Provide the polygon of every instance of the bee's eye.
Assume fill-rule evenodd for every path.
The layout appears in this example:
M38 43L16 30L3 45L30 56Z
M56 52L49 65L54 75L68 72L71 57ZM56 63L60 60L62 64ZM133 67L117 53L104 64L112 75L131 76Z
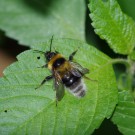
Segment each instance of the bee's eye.
M46 51L45 56L48 61L51 60L52 57L56 55L56 53L52 52L47 52Z
M50 58L54 55L52 54L50 54L49 57Z
M52 54L49 54L48 57L48 59L51 59L52 58Z
M50 60L55 54L55 52L54 54L53 52L49 54L49 55Z

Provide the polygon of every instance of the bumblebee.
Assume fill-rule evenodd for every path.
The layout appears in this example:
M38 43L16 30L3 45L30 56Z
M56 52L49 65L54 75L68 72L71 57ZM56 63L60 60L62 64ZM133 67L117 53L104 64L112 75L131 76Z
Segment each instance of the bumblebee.
M84 68L79 64L75 62L73 62L73 58L74 56L77 52L77 50L72 53L71 54L68 59L68 60L59 53L60 52L55 51L51 51L51 49L53 37L52 37L50 45L50 51L43 52L36 50L34 50L43 53L46 59L47 64L41 67L44 68L48 68L51 72L52 73L51 75L46 77L36 89L38 88L45 83L45 82L51 80L49 79L54 79L54 85L56 92L56 104L57 106L57 101L59 101L63 98L65 91L65 86L74 96L79 97L84 97L86 93L86 87L82 79L84 76L85 78L85 74L89 73L89 69L85 68Z

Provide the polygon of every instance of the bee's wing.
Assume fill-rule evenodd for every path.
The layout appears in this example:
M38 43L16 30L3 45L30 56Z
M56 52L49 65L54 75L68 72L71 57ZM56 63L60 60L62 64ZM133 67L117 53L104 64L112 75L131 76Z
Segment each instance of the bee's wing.
M64 85L59 74L55 71L54 70L54 74L55 78L54 76L55 80L54 78L54 84L56 92L56 97L59 102L63 97L65 92L64 87Z
M72 68L71 69L72 74L78 77L80 77L88 73L89 73L89 69L85 68L84 68L79 64L75 62L70 62Z

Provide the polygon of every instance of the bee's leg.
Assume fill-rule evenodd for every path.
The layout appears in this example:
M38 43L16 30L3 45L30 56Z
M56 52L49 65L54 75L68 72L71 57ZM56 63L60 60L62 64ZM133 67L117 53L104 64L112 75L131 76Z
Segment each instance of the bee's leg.
M83 77L88 80L97 82L97 80L94 80L84 75Z
M34 89L37 89L43 85L46 81L48 81L53 78L53 75L49 75L51 76L48 76L42 81L40 85L36 88Z
M59 52L55 50L55 53L58 54Z
M48 64L46 64L40 67L37 68L47 68L48 66Z
M55 53L58 54L60 52L56 51L56 48L54 47Z
M34 53L39 53L44 54L45 52L38 50L33 50Z
M70 53L69 60L70 61L72 61L74 56L78 50L74 51L71 55Z

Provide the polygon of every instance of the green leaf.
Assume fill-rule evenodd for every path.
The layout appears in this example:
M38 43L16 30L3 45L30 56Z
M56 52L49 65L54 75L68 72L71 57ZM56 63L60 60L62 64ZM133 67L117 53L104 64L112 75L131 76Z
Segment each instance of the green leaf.
M134 51L128 56L131 60L135 61L135 51Z
M95 29L95 31L100 37L101 38L106 40L111 48L117 53L126 54L127 54L131 53L135 45L135 24L133 20L122 12L116 0L90 0L89 8L91 12L90 16L93 22L92 24Z
M85 43L76 40L62 39L54 39L53 42L53 47L67 58L68 58L71 53L79 47L78 51L73 60L80 64L84 67L90 69L90 73L85 75L93 80L84 79L84 83L86 84L87 90L86 96L80 99L73 96L66 88L65 94L62 100L58 102L58 106L56 108L55 92L53 89L53 81L49 81L39 88L40 89L34 90L38 86L47 75L51 75L48 69L36 68L45 64L44 58L43 54L33 52L33 50L26 51L21 54L17 57L18 61L7 68L4 72L5 76L0 79L0 120L0 133L5 134L36 134L36 135L40 134L44 135L45 134L56 134L73 135L84 134L88 135L93 132L95 128L98 128L105 117L108 118L110 117L114 109L117 102L117 89L115 77L113 69L111 63L110 64L111 59L105 55L94 48ZM45 51L49 50L49 42L32 46L37 50Z
M118 127L121 132L125 135L134 135L135 133L135 123L134 125L135 121L135 103L133 99L133 96L130 95L132 94L128 91L123 91L119 93L119 101L118 106L117 106L113 116L112 119L112 120Z
M17 40L22 44L29 46L30 44L32 48L33 43L37 42L35 43L46 41L53 35L56 37L62 37L78 39L84 40L85 33L85 1L79 0L69 0L71 1L63 0L58 0L60 1L52 0L5 0L1 0L0 3L0 29L1 29L7 33L5 34Z

